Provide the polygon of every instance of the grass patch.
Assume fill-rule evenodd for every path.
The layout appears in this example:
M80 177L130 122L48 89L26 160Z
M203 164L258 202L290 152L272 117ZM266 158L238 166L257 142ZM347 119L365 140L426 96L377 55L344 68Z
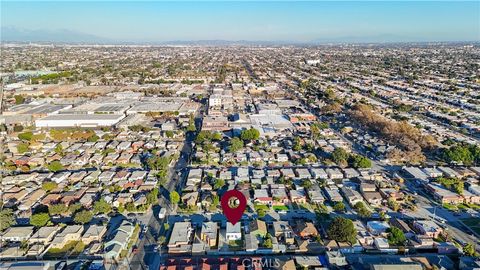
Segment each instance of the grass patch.
M229 249L232 250L242 250L243 248L243 241L241 240L231 240L227 243L229 244Z
M457 206L452 204L445 203L441 205L443 206L443 207L448 210L453 211L458 211L458 207Z
M273 206L273 209L276 211L288 211L289 209L287 206L283 205L279 205L277 206Z
M46 255L48 256L57 257L62 257L68 255L77 255L83 252L86 246L82 241L70 241L62 248L51 248L47 251Z
M255 211L264 210L262 211L268 212L270 210L268 206L267 205L259 204L255 204L254 207Z

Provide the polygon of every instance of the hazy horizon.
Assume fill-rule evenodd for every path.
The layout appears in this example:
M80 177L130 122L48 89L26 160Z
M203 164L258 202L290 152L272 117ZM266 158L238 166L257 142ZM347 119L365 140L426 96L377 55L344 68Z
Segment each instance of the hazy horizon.
M1 41L105 42L152 43L174 41L194 41L213 40L302 43L341 42L401 42L476 41L480 40L480 1L466 2L461 1L397 2L384 1L368 2L364 1L344 2L195 2L127 2L18 2L2 1Z

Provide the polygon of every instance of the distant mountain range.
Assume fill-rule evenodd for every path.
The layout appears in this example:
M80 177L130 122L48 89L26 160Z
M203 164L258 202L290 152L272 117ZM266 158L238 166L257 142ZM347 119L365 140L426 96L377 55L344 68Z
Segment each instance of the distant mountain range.
M0 40L3 42L20 42L53 43L84 44L136 44L159 45L184 45L207 46L221 46L244 45L263 45L267 46L278 45L311 45L328 44L351 43L391 43L414 42L437 42L434 40L418 40L411 38L388 34L372 36L351 36L332 38L321 38L305 42L291 41L260 41L238 40L234 41L230 40L183 40L163 41L159 42L149 41L144 42L140 41L119 41L81 32L66 29L54 30L43 30L45 29L33 30L22 29L15 27L0 27Z
M22 29L14 27L1 27L0 34L0 40L3 42L42 42L65 43L109 43L114 41L94 35L84 33L65 29L55 30L45 30L41 29L37 30L32 30Z

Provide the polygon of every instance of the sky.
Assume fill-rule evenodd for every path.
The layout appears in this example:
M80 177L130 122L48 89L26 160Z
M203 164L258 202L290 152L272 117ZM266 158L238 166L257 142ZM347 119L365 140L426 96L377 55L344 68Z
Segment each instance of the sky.
M60 29L94 35L116 41L145 42L155 42L179 40L234 40L306 42L326 40L360 40L391 39L397 41L480 41L480 1L428 1L424 2L410 1L310 1L306 2L242 1L231 2L223 1L205 2L207 1L147 2L108 1L104 2L89 1L77 2L7 1L1 0L1 26L27 30L41 30L56 31Z

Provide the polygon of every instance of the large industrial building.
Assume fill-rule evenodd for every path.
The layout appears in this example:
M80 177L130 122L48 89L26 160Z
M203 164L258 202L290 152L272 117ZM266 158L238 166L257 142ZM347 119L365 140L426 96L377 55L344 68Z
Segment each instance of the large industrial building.
M93 127L112 126L116 124L126 116L122 114L57 114L55 115L50 115L40 119L35 120L36 127L43 128L70 127Z

